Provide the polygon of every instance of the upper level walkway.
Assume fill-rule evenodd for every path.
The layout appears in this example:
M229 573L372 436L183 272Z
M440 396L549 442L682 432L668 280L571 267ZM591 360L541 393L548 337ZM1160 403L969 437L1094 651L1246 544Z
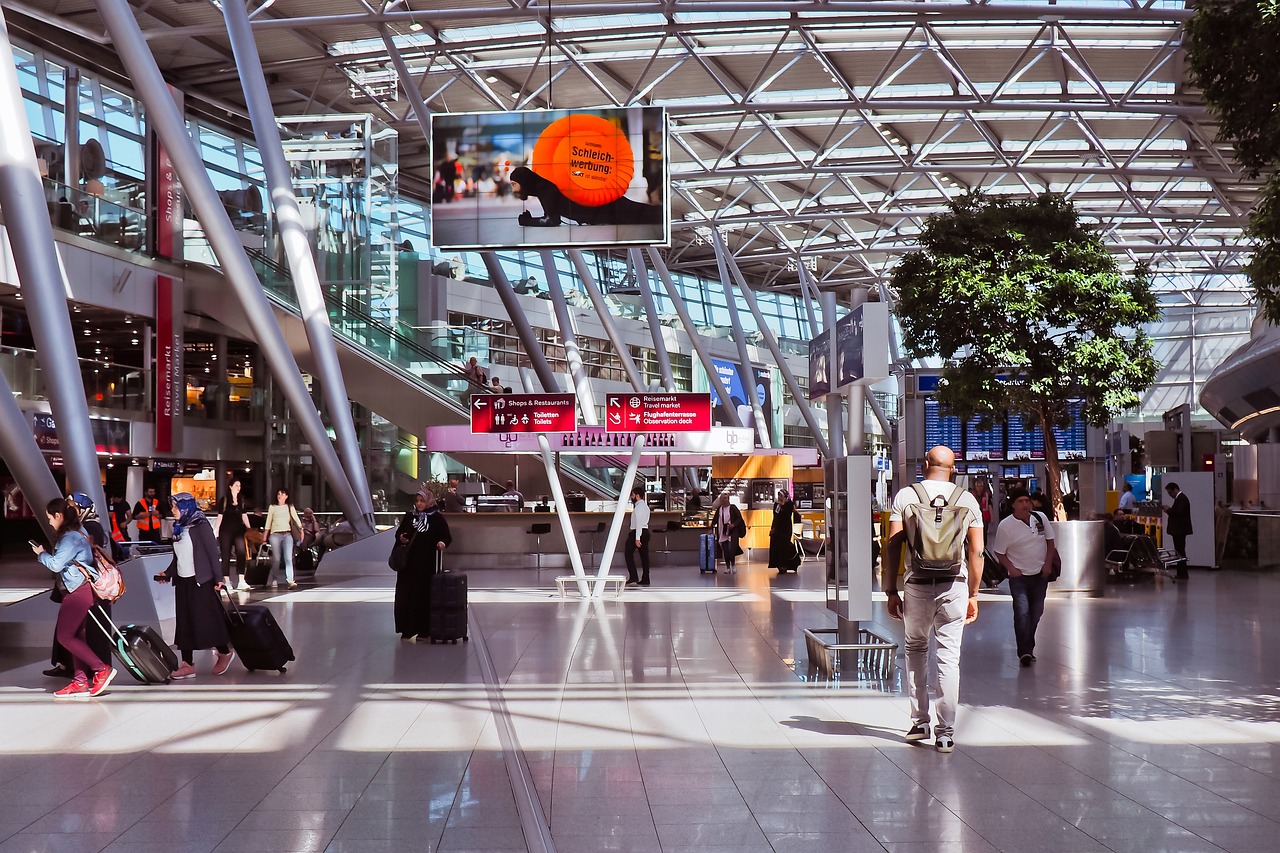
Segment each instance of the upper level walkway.
M983 592L980 618L965 635L958 747L950 756L901 741L908 722L899 680L833 686L807 682L802 627L829 625L818 565L809 562L794 577L751 565L735 576L698 574L694 566L656 566L653 586L600 602L555 597L554 571L500 570L471 572L471 643L449 645L403 642L391 629L392 576L382 563L344 564L339 550L322 562L317 582L285 595L252 595L273 609L299 656L286 675L247 672L237 663L222 679L209 675L210 653L197 653L198 678L165 686L142 686L122 675L106 697L83 703L54 703L43 675L51 625L19 630L0 621L3 656L0 696L0 851L207 853L211 851L557 851L561 853L801 853L904 853L1273 851L1280 836L1280 716L1276 577L1262 573L1194 573L1190 583L1111 587L1105 599L1049 600L1034 668L1016 666L1008 595ZM16 586L32 575L12 562L1 574ZM876 631L901 639L880 603Z

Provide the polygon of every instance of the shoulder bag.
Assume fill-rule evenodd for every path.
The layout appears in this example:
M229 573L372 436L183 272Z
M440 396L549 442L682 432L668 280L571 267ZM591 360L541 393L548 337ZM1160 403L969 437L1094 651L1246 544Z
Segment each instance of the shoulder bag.
M398 534L388 559L388 565L393 571L398 572L407 566L409 550L417 534L415 529L410 535L408 539L402 541Z

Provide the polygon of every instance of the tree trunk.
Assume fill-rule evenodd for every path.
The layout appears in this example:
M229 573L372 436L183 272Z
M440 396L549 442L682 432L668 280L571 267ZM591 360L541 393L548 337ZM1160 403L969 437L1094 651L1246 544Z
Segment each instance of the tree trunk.
M1061 487L1061 466L1056 436L1053 431L1050 420L1046 415L1046 407L1039 407L1038 412L1044 437L1046 478L1047 482L1045 490L1050 501L1051 513L1055 521L1067 520L1063 503Z

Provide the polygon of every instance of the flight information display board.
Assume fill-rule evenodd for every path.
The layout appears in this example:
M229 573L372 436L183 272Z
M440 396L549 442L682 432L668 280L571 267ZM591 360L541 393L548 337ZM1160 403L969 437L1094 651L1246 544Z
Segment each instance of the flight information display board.
M979 429L977 417L962 423L958 417L942 414L938 400L933 395L924 398L925 440L926 449L942 443L956 451L958 459L974 462L997 461L1042 461L1045 457L1044 431L1037 426L1029 430L1024 428L1024 421L1019 415L1010 414L1005 423L994 423L990 429ZM1068 405L1072 423L1065 429L1054 428L1060 459L1080 459L1086 456L1087 425L1081 416L1083 402L1073 401ZM926 377L921 376L919 387L924 390Z

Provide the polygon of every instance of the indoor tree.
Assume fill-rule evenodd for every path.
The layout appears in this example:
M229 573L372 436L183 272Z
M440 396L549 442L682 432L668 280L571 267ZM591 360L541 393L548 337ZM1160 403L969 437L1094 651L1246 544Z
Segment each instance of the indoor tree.
M948 211L928 218L919 238L919 249L905 256L890 276L906 352L916 358L935 356L945 360L938 395L941 409L965 420L977 416L985 426L1017 414L1028 428L1040 426L1044 434L1048 492L1056 518L1064 518L1060 482L1060 459L1052 427L1068 425L1070 401L1080 400L1083 418L1092 426L1104 426L1118 413L1139 404L1139 394L1153 383L1157 369L1150 340L1139 327L1160 316L1149 273L1144 266L1125 276L1096 233L1081 222L1075 208L1059 195L1045 194L1035 198L992 197L976 191L951 201Z
M1260 200L1251 215L1247 234L1254 242L1254 255L1245 269L1262 312L1271 323L1280 323L1280 73L1280 0L1203 0L1186 26L1186 55L1191 81L1201 88L1206 104L1218 123L1220 138L1232 144L1238 161L1252 178L1263 176L1267 178Z

